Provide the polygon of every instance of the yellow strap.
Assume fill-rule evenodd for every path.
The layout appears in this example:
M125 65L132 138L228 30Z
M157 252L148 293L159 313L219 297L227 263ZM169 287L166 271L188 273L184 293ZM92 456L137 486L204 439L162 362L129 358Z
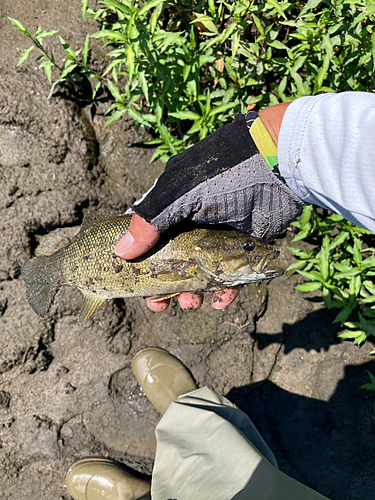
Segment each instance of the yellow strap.
M253 123L250 129L250 133L259 151L262 156L266 161L271 170L272 170L274 166L278 164L277 148L270 135L266 128L258 116Z

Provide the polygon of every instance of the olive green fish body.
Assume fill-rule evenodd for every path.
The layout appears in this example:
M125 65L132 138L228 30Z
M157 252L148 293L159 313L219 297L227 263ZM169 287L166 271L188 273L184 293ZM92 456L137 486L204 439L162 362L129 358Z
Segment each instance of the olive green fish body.
M276 257L278 252L268 245L258 241L246 234L230 230L214 230L201 227L182 232L171 231L164 234L160 239L157 245L141 258L130 261L125 261L114 254L114 247L129 228L131 215L106 216L90 211L85 217L80 232L74 237L69 245L59 250L50 256L39 256L32 259L23 266L22 274L27 286L27 297L35 312L44 317L47 313L59 288L63 285L76 286L83 292L83 301L81 315L87 319L105 302L116 297L153 296L157 299L187 291L199 293L272 278L282 274L282 269L268 269L267 263Z

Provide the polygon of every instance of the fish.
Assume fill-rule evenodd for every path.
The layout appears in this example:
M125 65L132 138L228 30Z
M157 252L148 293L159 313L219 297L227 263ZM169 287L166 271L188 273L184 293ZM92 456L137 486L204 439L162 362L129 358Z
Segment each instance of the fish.
M145 254L139 258L127 261L118 257L114 252L115 246L128 230L132 215L105 215L95 211L86 211L80 230L68 245L49 255L41 255L34 257L22 266L21 273L26 285L26 295L29 304L39 316L46 317L58 291L64 285L79 288L83 295L80 316L86 320L92 316L104 303L115 298L122 298L151 296L151 300L157 301L177 295L183 292L202 293L254 282L271 279L284 274L282 269L270 266L269 262L277 257L279 253L275 248L245 233L225 228L214 229L206 226L186 225L182 228L178 226L162 234L157 244Z

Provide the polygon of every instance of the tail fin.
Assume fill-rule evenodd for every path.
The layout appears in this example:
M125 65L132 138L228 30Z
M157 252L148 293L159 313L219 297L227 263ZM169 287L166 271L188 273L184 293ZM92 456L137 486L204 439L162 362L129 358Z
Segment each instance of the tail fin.
M21 270L21 274L26 284L26 293L27 299L30 305L37 314L42 317L46 316L54 300L56 294L62 284L62 276L60 259L57 253L48 256L42 255L34 258L24 264Z

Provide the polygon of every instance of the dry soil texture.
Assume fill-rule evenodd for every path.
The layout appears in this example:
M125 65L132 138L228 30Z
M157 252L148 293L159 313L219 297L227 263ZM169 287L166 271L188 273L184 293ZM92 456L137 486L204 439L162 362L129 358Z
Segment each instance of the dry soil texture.
M293 290L299 276L284 276L265 285L245 287L237 301L224 312L213 311L207 304L198 312L182 312L175 303L165 314L156 315L146 308L143 299L117 300L107 304L86 324L76 318L81 298L78 290L62 288L47 319L37 317L26 302L20 266L37 253L48 253L67 242L79 229L85 207L97 208L106 213L121 213L148 188L163 169L163 164L148 164L153 151L141 146L147 134L137 134L127 119L104 129L103 103L96 108L82 100L80 105L62 97L47 99L49 88L44 76L38 71L34 53L26 65L16 68L19 53L29 41L8 22L7 16L21 20L33 33L39 24L45 29L55 29L76 48L81 47L86 33L95 29L90 21L81 21L80 0L2 0L0 7L0 357L0 497L5 500L69 500L63 484L66 471L75 460L87 456L110 456L144 473L151 473L155 448L154 428L160 418L141 392L130 370L132 356L145 346L159 346L179 357L190 369L199 385L206 385L227 396L248 413L274 451L281 469L335 500L370 500L375 492L374 400L371 394L358 389L367 379L366 368L375 373L369 345L359 348L337 339L337 332L331 323L333 316L313 298ZM291 263L287 236L277 242L282 251L281 265ZM103 57L99 49L92 55L99 67Z

